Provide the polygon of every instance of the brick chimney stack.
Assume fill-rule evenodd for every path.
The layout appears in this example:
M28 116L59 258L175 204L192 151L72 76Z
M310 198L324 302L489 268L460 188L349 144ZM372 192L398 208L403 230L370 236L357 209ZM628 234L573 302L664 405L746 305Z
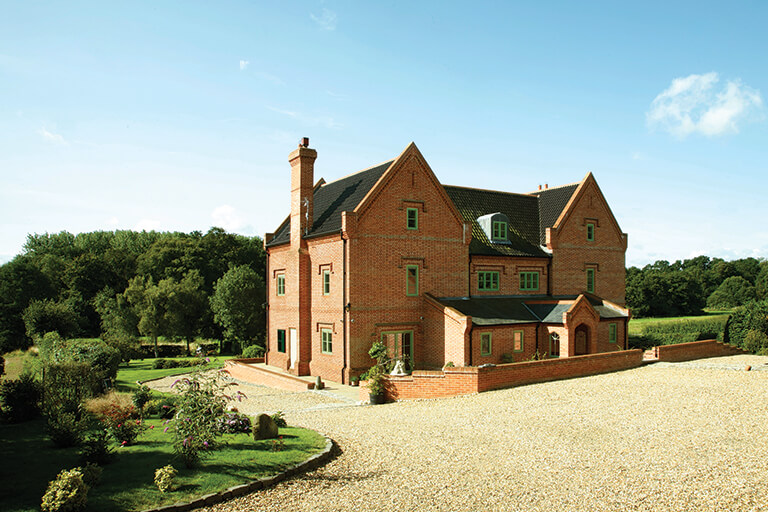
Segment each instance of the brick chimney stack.
M297 149L291 152L289 156L289 162L291 166L291 210L290 225L291 247L297 248L301 245L302 237L311 229L313 220L313 205L314 165L317 155L316 150L309 148L309 137L304 137L299 144Z

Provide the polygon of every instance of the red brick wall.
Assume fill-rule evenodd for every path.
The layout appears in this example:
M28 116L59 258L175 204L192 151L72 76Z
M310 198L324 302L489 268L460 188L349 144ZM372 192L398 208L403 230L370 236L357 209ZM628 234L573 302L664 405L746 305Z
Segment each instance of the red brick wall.
M470 276L471 282L470 295L543 295L547 293L548 270L549 258L530 258L471 255ZM479 271L499 271L499 291L478 290L478 275ZM519 272L539 272L539 289L530 291L520 290Z
M387 377L387 399L401 399L432 398L462 395L540 382L591 375L634 368L642 365L642 350L630 350L626 351L596 354L559 359L553 359L507 364L486 368L469 367L459 368L447 368L443 371L414 371L411 376L399 377ZM362 387L360 395L362 400L367 398L367 388Z
M594 179L589 178L582 184L583 189L569 208L569 213L562 224L555 230L551 228L548 245L552 252L552 295L577 295L586 291L587 287L586 269L590 267L595 269L595 294L620 305L625 304L625 254L627 240L613 221L609 206L605 201ZM587 223L593 223L595 227L594 241L587 241Z
M535 324L518 324L516 325L494 326L486 326L474 325L472 332L472 366L478 366L484 364L502 364L502 354L512 355L514 363L531 359L536 352L537 329ZM491 355L487 356L481 355L481 338L483 333L491 333L492 347ZM513 351L513 336L515 331L523 331L523 352L517 352ZM540 353L543 346L539 347Z
M261 385L294 391L305 391L314 387L314 385L298 378L269 371L268 369L258 368L248 365L253 360L230 360L225 363L224 370L230 374L233 378Z
M462 221L424 161L415 149L406 151L385 177L379 187L373 189L359 211L355 222L351 222L348 231L349 268L350 336L352 368L367 368L373 363L367 354L372 342L377 340L381 332L405 328L414 330L415 354L416 364L422 359L432 361L431 351L441 349L425 345L423 336L424 292L439 296L464 296L467 291L468 242ZM417 265L419 269L419 295L414 297L406 296L406 265ZM418 208L418 230L408 230L406 223L407 208Z
M714 340L700 341L670 345L657 346L655 348L659 361L672 362L679 362L711 357L717 357L741 354L748 354L749 352L740 349Z
M420 367L429 368L440 368L449 361L458 366L464 366L469 364L468 341L468 333L471 326L471 319L462 315L458 311L446 307L433 300L426 298L424 308L424 340Z
M288 332L289 328L298 328L298 311L295 301L290 301L289 291L297 294L297 271L294 254L289 245L268 248L269 257L267 273L267 299L269 304L268 315L267 351L266 358L268 364L285 370L289 368L289 351ZM286 276L286 296L277 296L276 290L277 276L278 272L284 272ZM277 350L277 329L284 329L286 333L286 349L284 353Z

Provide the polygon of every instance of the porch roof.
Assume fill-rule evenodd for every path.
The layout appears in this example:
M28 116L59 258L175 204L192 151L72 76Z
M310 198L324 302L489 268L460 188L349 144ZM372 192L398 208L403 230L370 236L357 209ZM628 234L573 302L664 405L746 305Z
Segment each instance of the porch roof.
M462 314L471 317L474 325L504 325L542 323L562 324L563 313L567 311L579 296L529 296L492 296L461 298L438 298L439 303L457 310ZM628 314L608 305L598 297L589 296L588 300L598 313L601 319L610 319L627 318Z

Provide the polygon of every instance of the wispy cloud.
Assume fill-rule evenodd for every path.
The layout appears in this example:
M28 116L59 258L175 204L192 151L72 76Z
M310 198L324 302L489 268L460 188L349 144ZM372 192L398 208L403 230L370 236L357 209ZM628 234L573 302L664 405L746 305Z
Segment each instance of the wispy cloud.
M669 87L658 95L653 101L646 118L649 127L659 127L678 137L685 137L694 133L700 133L709 137L738 132L738 124L761 110L763 104L760 92L741 83L740 79L728 80L723 87L717 87L719 76L715 71L701 75L693 74L686 77L674 79Z
M311 12L310 15L311 19L316 23L323 29L326 30L331 31L335 30L337 21L337 17L336 13L326 8L323 8L321 14L317 16Z
M235 231L242 227L244 223L241 217L237 213L233 207L229 205L222 205L217 207L212 211L211 216L215 226L224 228L227 231Z
M240 71L241 71L245 70L248 66L249 65L249 61L247 60L241 60L239 61L239 65Z
M266 108L272 111L292 118L306 126L322 126L331 129L337 129L342 127L343 125L337 122L333 117L327 116L319 116L307 115L300 112L281 109L270 106L266 106Z
M49 131L45 128L41 128L36 132L48 142L59 145L66 145L68 144L62 135L54 133Z

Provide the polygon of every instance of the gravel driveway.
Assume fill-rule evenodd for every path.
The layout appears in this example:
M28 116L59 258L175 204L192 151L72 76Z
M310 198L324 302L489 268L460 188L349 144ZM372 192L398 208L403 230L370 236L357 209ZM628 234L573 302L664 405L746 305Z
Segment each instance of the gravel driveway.
M289 424L309 427L327 434L338 442L344 454L323 468L265 490L202 510L213 511L459 510L592 511L600 510L679 511L768 510L768 371L734 371L749 363L757 370L768 364L768 357L734 356L706 360L706 366L696 367L689 363L653 365L616 373L527 386L457 398L400 402L381 406L351 407L329 403L315 393L290 393L262 388L262 394L249 396L249 408L286 411Z

